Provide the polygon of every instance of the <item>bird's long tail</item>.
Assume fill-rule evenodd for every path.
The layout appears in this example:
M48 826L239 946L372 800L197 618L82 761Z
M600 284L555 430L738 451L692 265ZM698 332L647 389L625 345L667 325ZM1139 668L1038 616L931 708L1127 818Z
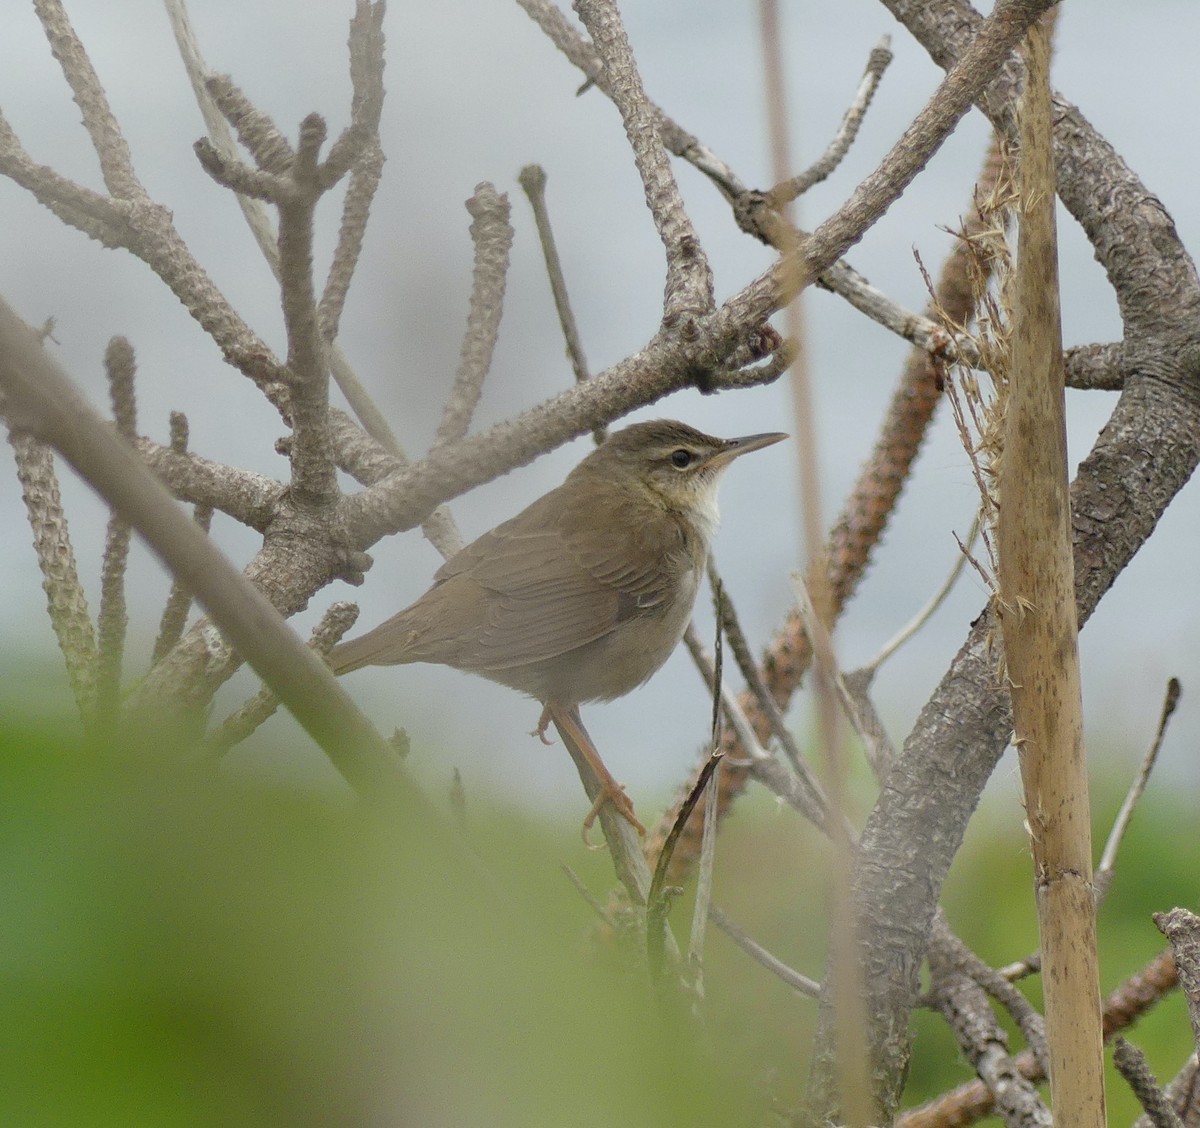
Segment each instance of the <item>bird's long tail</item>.
M369 665L392 665L412 662L412 658L405 655L403 644L405 633L398 630L397 621L401 616L395 616L359 637L340 644L332 649L327 660L336 675L341 675Z

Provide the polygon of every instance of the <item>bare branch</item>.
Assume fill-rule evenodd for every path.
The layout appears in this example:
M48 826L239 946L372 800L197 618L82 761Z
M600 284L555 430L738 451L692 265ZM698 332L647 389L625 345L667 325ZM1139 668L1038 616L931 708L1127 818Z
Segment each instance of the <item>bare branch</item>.
M1183 1122L1169 1102L1157 1082L1143 1053L1135 1046L1119 1036L1114 1042L1113 1063L1128 1084L1155 1128L1183 1128Z
M227 123L235 130L239 142L251 155L260 170L281 180L291 174L296 155L294 148L270 117L255 107L228 75L208 74L192 40L191 53L195 55L196 72L204 74L204 89ZM225 131L214 131L206 113L206 121L225 159L236 158L236 150L225 143ZM202 108L207 100L201 100Z
M85 595L79 578L50 449L31 434L13 426L10 414L9 442L13 450L23 498L34 540L34 547L42 574L49 618L64 659L69 680L80 716L86 719L93 717L96 691L96 642ZM12 404L2 404L5 412L11 412Z
M713 284L709 264L684 206L661 139L655 113L645 94L619 13L611 0L575 0L576 10L591 36L604 67L608 92L619 110L645 190L647 204L666 251L667 269L663 327L689 333L684 324L690 319L708 313L713 307Z
M950 1026L961 1049L993 1096L996 1111L1010 1128L1050 1128L1052 1119L1034 1084L1024 1076L1008 1050L1007 1038L992 1012L980 987L963 963L973 955L950 931L943 920L930 939L929 958L932 982L931 1001ZM1038 1067L1045 1069L1044 1039Z
M1048 1061L1045 1026L1044 1020L1025 996L1006 978L988 965L965 944L951 929L943 911L939 909L934 918L931 940L937 946L939 959L944 966L964 975L1004 1007L1017 1026L1043 1072L1048 1072Z
M1115 343L1078 346L1067 349L1064 356L1066 385L1071 388L1120 391L1125 385L1125 347L1120 341Z
M793 201L816 184L827 178L840 164L852 145L885 71L892 61L891 42L890 36L885 35L871 52L865 72L851 104L844 115L840 127L824 153L810 168L793 178L774 187L767 195L770 206L778 209Z
M367 435L344 413L333 408L330 413L330 425L339 467L364 484L380 482L390 474L401 472L409 463L388 425L364 391L362 403L356 403L355 410L360 420L366 420ZM440 504L425 519L421 526L423 533L445 559L462 549L464 543L448 507ZM362 390L347 364L338 383L345 393L348 386ZM332 369L336 375L344 358L335 343L332 347ZM364 405L369 405L370 412L366 414L361 410ZM350 385L343 381L346 376L350 376Z
M232 713L205 738L204 746L208 754L214 758L219 758L250 736L278 711L280 701L276 694L265 686ZM325 656L358 619L359 610L356 604L338 601L330 605L313 631L308 644L316 653Z
M946 578L929 600L910 621L882 646L875 656L862 666L858 672L869 682L882 664L921 630L949 595L963 571L969 558L968 554L978 534L980 522L976 516L965 543L965 552L961 546L955 557L954 562Z
M29 424L51 441L112 507L135 527L180 580L195 590L233 644L251 662L352 785L367 797L412 805L412 787L403 779L393 754L353 704L321 660L304 646L261 592L237 572L181 511L162 485L149 473L129 446L113 435L42 349L36 337L6 306L0 303L0 386L7 398L6 413Z
M125 594L125 575L132 530L128 524L114 513L109 517L101 574L101 597L98 619L96 718L100 731L114 733L118 714L121 674L128 618ZM118 337L110 341L105 357L105 366L117 433L128 443L136 440L135 360L132 348L126 339Z
M1104 1005L1104 1028L1106 1038L1111 1038L1117 1031L1130 1027L1178 985L1174 961L1170 951L1158 954L1141 970L1116 988L1106 999ZM944 1128L949 1123L964 1128L991 1114L994 1107L994 1096L981 1081L972 1080L922 1106L904 1111L896 1119L896 1128ZM1034 1082L1044 1081L1046 1076L1030 1051L1022 1051L1014 1060L1023 1077Z
M384 98L383 78L385 37L382 23L386 5L382 2L370 3L365 0L356 0L355 14L351 21L349 38L350 72L353 88L351 123L334 142L320 171L320 179L323 190L327 190L337 183L346 172L355 167L378 146L378 129Z
M820 275L817 284L840 296L853 307L893 333L927 352L934 358L947 363L957 363L980 368L982 363L976 343L966 335L952 333L932 318L903 308L875 287L844 260L839 260Z
M209 460L184 450L163 447L146 438L138 438L133 445L146 464L180 500L208 507L224 513L250 528L263 533L277 513L285 487L272 479L235 467Z
M31 160L6 122L0 117L0 171L27 190L63 220L109 247L123 247L145 262L157 274L219 346L226 360L254 381L274 405L281 406L286 399L277 363L268 348L231 308L179 236L166 209L149 198L141 188L121 187L126 196L107 198L83 188Z
M167 0L172 26L213 146L228 164L239 162L238 150L227 124L227 117L239 129L239 138L264 170L282 175L290 170L295 151L266 115L260 113L227 77L211 75L200 53L182 0ZM386 420L359 381L340 347L333 340L358 248L382 154L368 148L354 173L343 209L342 229L321 304L322 331L329 342L330 372L363 426L378 445L402 466L408 460ZM237 200L273 276L280 277L277 238L272 220L259 200L238 193ZM463 544L448 510L440 506L422 525L425 534L444 556L452 555ZM363 443L358 429L339 426L334 418L340 465L348 466Z
M207 137L194 142L193 149L203 169L218 183L240 196L260 201L277 203L289 197L292 189L291 183L286 176L252 168L237 159L231 159L219 151Z
M563 334L568 357L577 383L587 380L590 375L581 340L570 303L565 280L550 221L545 192L547 177L541 165L527 165L521 171L518 179L530 202L533 212L553 297ZM606 429L601 427L592 432L597 445L605 440Z
M319 306L321 332L328 343L336 338L349 286L358 262L372 202L381 177L385 157L377 144L366 149L355 163L344 200L338 241Z
M1194 1052L1165 1088L1165 1097L1180 1118L1189 1126L1195 1126L1197 1109L1200 1102L1200 1060ZM1133 1123L1133 1128L1153 1128L1152 1120L1144 1114Z
M129 215L128 207L74 183L46 166L36 164L25 150L6 119L0 113L0 171L29 192L66 224L72 226L110 248L124 246L128 237L127 226Z
M310 506L330 506L339 495L333 461L329 419L327 350L318 315L313 276L314 211L323 189L318 182L318 153L327 132L320 115L310 114L302 121L292 176L293 189L289 199L279 201L279 233L280 279L288 347L287 367L290 374L290 419L293 433L290 451L292 489Z
M516 0L520 5L567 58L585 74L588 85L594 84L609 97L613 96L608 76L596 50L568 21L551 0ZM649 108L665 147L672 153L687 161L711 179L729 200L735 200L746 191L745 186L729 166L696 138L663 113L657 106L650 104Z
M1171 945L1180 984L1183 989L1187 1004L1197 1051L1200 1052L1200 917L1183 908L1175 908L1167 912L1154 914L1153 921Z
M437 431L434 450L454 445L466 435L486 377L490 367L500 323L513 233L509 220L510 210L507 196L498 193L489 182L476 184L475 193L466 203L473 220L470 230L475 249L474 267L468 317L458 370Z
M114 198L126 200L138 200L144 197L144 192L133 171L130 152L109 105L101 83L59 0L35 0L35 9L44 29L53 53L59 64L82 114L83 122L98 157L105 186Z
M174 577L161 617L159 629L152 652L151 665L156 665L179 640L183 632L192 601L192 594ZM187 454L189 427L186 414L174 410L170 416L170 451L175 454ZM196 504L193 510L193 519L205 534L209 531L214 510L210 504Z

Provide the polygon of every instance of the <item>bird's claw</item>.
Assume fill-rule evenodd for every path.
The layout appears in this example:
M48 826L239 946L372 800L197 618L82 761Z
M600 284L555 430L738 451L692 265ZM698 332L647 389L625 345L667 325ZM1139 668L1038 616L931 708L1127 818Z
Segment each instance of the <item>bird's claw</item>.
M555 743L553 739L546 736L546 732L551 722L551 712L549 706L544 706L537 727L531 731L530 735L535 736L545 745L549 746Z
M607 802L611 802L617 813L629 823L640 837L644 838L646 834L645 828L636 817L632 801L619 786L615 788L604 788L598 794L582 824L581 835L585 846L590 850L601 850L605 848L606 843L595 844L589 839L589 834L603 805Z

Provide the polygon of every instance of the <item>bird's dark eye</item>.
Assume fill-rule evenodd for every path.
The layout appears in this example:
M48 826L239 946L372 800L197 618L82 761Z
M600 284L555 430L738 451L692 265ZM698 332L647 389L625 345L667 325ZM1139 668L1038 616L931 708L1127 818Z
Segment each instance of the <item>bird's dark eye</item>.
M670 456L670 460L673 466L679 469L685 468L689 466L693 459L692 453L686 449L682 448L673 451Z

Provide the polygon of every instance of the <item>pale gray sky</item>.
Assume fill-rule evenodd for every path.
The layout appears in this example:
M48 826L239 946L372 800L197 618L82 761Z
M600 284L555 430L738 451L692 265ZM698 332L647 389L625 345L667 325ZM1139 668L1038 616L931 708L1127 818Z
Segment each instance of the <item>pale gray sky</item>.
M570 381L529 215L515 175L529 161L545 166L558 240L589 360L597 371L640 347L656 328L664 266L615 111L596 91L576 98L579 77L514 3L443 2L390 8L384 145L388 158L363 261L347 307L341 343L414 454L429 444L457 358L469 284L470 249L463 201L484 178L511 195L516 236L503 329L477 428L553 395ZM127 334L138 353L140 429L162 440L171 408L188 411L195 451L282 477L287 469L270 448L281 424L143 265L65 228L6 180L0 183L0 281L5 297L32 323L56 317L59 359L98 402L104 397L100 360L109 335ZM282 347L278 296L230 197L200 172L190 146L203 130L161 6L153 0L78 0L67 5L125 129L139 172L228 297L271 344ZM1054 82L1102 131L1172 213L1186 246L1200 246L1190 110L1200 99L1193 49L1200 36L1200 8L1182 1L1130 6L1110 1L1062 10ZM1173 505L1154 540L1119 581L1083 634L1085 702L1094 747L1108 759L1133 759L1150 736L1167 676L1181 676L1186 694L1166 754L1184 786L1197 787L1191 741L1200 713L1193 697L1200 656L1200 604L1191 575L1200 540L1194 484ZM566 754L528 739L538 709L509 691L446 669L414 667L358 672L350 684L381 726L406 725L414 738L413 769L438 791L456 763L472 790L528 791L557 807L581 805ZM873 44L890 32L896 57L854 150L837 174L800 205L808 227L827 215L878 161L934 89L941 74L876 2L787 5L785 49L798 164L812 161L832 134ZM649 94L751 182L766 186L768 167L754 3L635 0L623 6ZM300 5L283 0L195 0L191 11L203 53L290 133L314 109L340 128L348 99L344 44L351 0ZM955 559L952 530L965 535L975 503L970 473L947 418L940 419L874 566L838 633L843 663L862 662L921 606ZM906 348L827 294L805 295L828 521L868 450ZM793 463L785 443L734 467L725 484L718 558L756 644L783 618L798 547ZM647 688L616 704L587 708L585 718L609 764L648 814L684 774L708 722L698 681L682 653ZM919 309L924 295L913 249L936 271L981 161L987 130L972 114L903 199L848 257L852 264L904 305ZM79 118L30 8L12 4L0 43L0 106L35 158L96 188L100 180ZM12 471L1 476L0 619L11 693L63 684ZM935 622L878 676L878 703L900 740L985 600L979 580L969 574ZM438 559L415 533L380 543L365 588L322 591L303 625L334 598L358 598L369 626L421 593ZM1115 304L1080 232L1061 216L1066 343L1113 340L1121 334ZM766 268L767 252L738 233L720 197L691 169L676 169L724 297ZM723 435L791 427L787 389L781 385L711 399L685 392L639 415L672 415ZM586 449L582 441L453 504L464 533L476 535L556 483ZM166 582L144 555L135 566L130 673L141 670ZM104 516L79 485L63 482L83 571L94 591ZM1072 459L1085 454L1114 401L1105 393L1070 393ZM240 563L254 551L254 537L221 520L216 535ZM337 229L333 202L321 214L320 248L327 254ZM236 702L249 680L221 697Z

